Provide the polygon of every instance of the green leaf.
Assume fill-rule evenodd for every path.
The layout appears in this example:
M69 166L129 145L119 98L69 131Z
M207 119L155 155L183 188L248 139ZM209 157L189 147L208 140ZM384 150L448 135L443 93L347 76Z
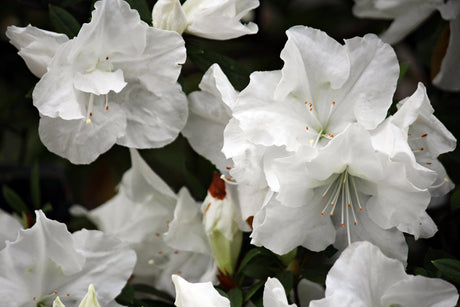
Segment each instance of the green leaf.
M404 77L407 72L410 65L410 62L405 62L400 64L400 72L398 80L398 82Z
M231 307L241 307L243 304L243 294L240 288L234 288L228 292L228 297L230 301L231 305Z
M35 209L39 209L41 201L40 188L39 168L37 163L35 163L31 169L30 184L31 193L32 203Z
M49 212L53 210L53 208L51 204L52 203L46 202L48 203L44 203L46 204L40 209L45 213Z
M137 10L139 14L141 19L145 22L150 25L152 24L152 14L150 9L146 1L147 0L127 0L131 8Z
M127 284L126 285L122 290L120 294L115 298L116 302L123 305L130 305L134 303L134 289L131 285Z
M198 68L204 72L213 64L216 63L220 66L234 87L238 90L242 90L249 82L249 71L245 65L226 56L210 50L206 50L201 47L199 43L193 40L188 40L186 44L187 56Z
M445 278L452 281L456 283L460 283L460 262L459 260L451 259L443 258L445 259L440 259L432 261L433 265L440 271Z
M150 299L142 299L140 300L135 300L133 306L138 307L174 307L174 305L172 304L167 303L163 301L156 300Z
M247 265L252 259L256 257L261 255L265 255L268 256L272 253L264 248L254 248L247 252L245 256L241 262L238 269L237 274L239 274Z
M175 300L172 296L165 292L159 290L155 288L148 285L142 284L134 284L132 286L136 292L140 292L154 295L165 300L172 302Z
M66 34L70 38L75 37L78 33L81 27L78 21L66 10L62 8L49 4L49 13L51 22L53 26L57 32Z
M6 185L3 185L2 190L4 198L9 206L15 211L20 214L24 212L31 212L25 203L18 194Z
M322 285L325 285L325 281L327 274L330 269L331 266L326 264L318 264L313 267L309 266L302 268L301 273L303 277L307 278L307 279Z
M263 289L264 283L266 281L259 281L261 282L257 283L250 288L249 290L244 293L244 302L248 302L262 287Z

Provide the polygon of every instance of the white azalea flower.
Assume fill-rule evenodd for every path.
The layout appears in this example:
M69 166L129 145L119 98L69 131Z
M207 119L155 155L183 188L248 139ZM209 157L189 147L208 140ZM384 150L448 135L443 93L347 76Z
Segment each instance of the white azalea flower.
M32 228L25 230L20 230L18 238L13 242L7 242L5 247L0 252L0 304L7 306L36 306L41 303L49 306L57 295L61 295L62 303L72 306L83 297L89 284L93 284L98 288L100 304L118 306L113 300L119 294L133 270L136 260L135 252L118 240L99 231L93 231L83 230L70 234L64 224L47 219L43 212L36 210L36 223Z
M274 193L272 197L268 193L260 211L255 215L253 223L252 243L264 246L279 254L285 254L300 244L318 252L332 243L341 250L353 241L368 240L378 245L389 255L405 262L408 249L401 231L413 234L416 238L432 236L437 228L425 211L430 199L429 188L435 179L435 173L421 166L412 173L420 178L416 184L407 178L403 162L391 161L388 154L377 152L371 141L370 131L376 128L385 119L396 85L399 68L393 49L373 35L347 40L342 46L319 30L298 26L287 30L288 40L281 54L285 64L281 71L253 73L248 87L240 93L232 109L233 118L224 131L224 154L235 163L230 173L236 181L260 187L267 186ZM255 146L261 150L252 151ZM406 206L399 206L402 200ZM278 225L289 225L282 228Z
M134 270L134 278L139 282L152 283L159 289L173 293L173 289L170 279L172 274L179 274L193 281L215 281L216 268L211 250L202 227L200 208L185 188L176 195L169 187L147 164L136 150L130 149L132 163L133 167L125 173L116 196L104 204L95 209L88 212L73 208L73 214L85 214L104 232L115 236L124 242L128 243L136 252L138 261Z
M226 298L219 294L210 282L206 283L191 283L176 275L172 275L172 279L176 290L176 298L175 305L178 307L230 307L230 301ZM268 278L265 284L263 296L263 307L295 307L295 304L288 304L288 303L285 291L281 283L275 278Z
M235 38L248 34L255 34L258 30L257 25L251 22L244 24L241 23L241 19L252 10L259 6L259 0L187 0L181 5L180 0L159 0L155 5L152 12L152 16L153 26L158 28L175 31L182 35L183 32L210 39L223 40Z
M32 52L41 52L47 54L40 68L47 64L47 70L36 86L33 93L33 101L41 116L39 131L41 139L49 150L68 159L76 164L89 163L115 144L138 148L152 148L161 147L173 141L185 124L188 111L185 96L176 81L186 56L183 39L176 33L152 28L140 20L139 14L122 0L103 0L95 3L95 9L92 14L91 22L83 25L77 37L54 47L61 42L51 34L27 29L23 30L11 27L8 32L13 42L23 53L32 48ZM36 45L27 43L36 40ZM48 62L54 51L53 59ZM48 43L54 39L54 44Z
M449 21L450 31L448 48L441 64L440 70L433 80L433 84L442 89L456 91L460 90L460 74L458 68L460 64L457 56L460 51L460 2L456 0L423 0L417 1L395 0L391 1L383 0L355 0L355 5L352 10L356 16L365 18L388 19L392 19L393 21L389 28L381 36L383 40L391 44L397 43L416 28L437 10L441 13L442 18Z
M397 260L388 258L375 246L367 242L356 242L347 248L335 263L329 272L326 279L326 298L311 302L310 307L329 306L360 306L364 307L371 306L379 306L384 307L397 306L444 307L455 306L459 296L456 289L449 283L440 279L409 275L405 273L402 263Z

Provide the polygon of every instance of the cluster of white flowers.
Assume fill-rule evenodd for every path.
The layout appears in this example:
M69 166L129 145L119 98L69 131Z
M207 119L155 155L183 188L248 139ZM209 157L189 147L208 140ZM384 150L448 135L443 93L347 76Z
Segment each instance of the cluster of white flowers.
M75 38L29 26L22 28L11 26L6 33L31 71L40 79L33 92L33 102L40 114L39 135L47 149L77 164L89 164L115 144L130 148L132 167L124 174L115 197L92 211L74 205L71 213L88 217L100 230L69 233L63 224L47 219L43 212L36 211L36 225L26 230L8 214L0 213L0 306L119 306L114 300L128 280L142 282L176 296L177 307L230 307L230 301L214 290L217 275L231 277L236 267L244 231L251 232L251 243L283 256L300 245L317 252L333 244L341 253L327 276L325 294L321 286L304 279L298 286L303 306L454 306L458 299L457 289L445 281L405 274L408 248L403 232L418 238L432 237L438 229L426 211L432 197L445 195L454 187L437 156L455 149L456 139L434 115L425 87L420 83L414 94L398 103L398 112L387 117L399 76L399 65L392 47L373 34L347 39L343 45L319 30L303 26L292 27L286 32L288 39L280 55L285 64L281 70L251 73L249 86L237 92L216 63L205 73L197 91L186 95L177 81L186 58L186 51L182 33L222 40L258 32L253 22L242 24L241 19L260 4L258 0L188 0L181 4L179 0L158 0L153 9L153 27L141 21L138 13L122 0L102 0L95 3L91 21L83 26ZM215 175L205 200L197 204L185 187L176 193L148 166L136 149L159 148L171 143L181 132L196 152L210 160L223 175ZM448 88L448 81L460 85L458 73L450 79L453 60L457 61L458 1L426 1L422 4L411 1L356 1L355 13L360 16L395 18L394 23L382 38L396 42L436 9L451 22L451 43L435 83ZM274 277L265 282L263 301L265 307L290 307L283 285ZM413 14L400 15L400 6L414 7Z

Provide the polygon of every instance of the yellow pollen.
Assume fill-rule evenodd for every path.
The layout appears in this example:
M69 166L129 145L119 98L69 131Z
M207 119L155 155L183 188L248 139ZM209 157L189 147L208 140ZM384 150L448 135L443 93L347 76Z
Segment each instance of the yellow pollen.
M86 120L86 124L91 124L91 119L89 118L87 119Z
M154 259L150 259L148 262L149 265L153 265L154 263Z
M446 176L444 179L444 182L449 182L449 180Z
M309 140L310 144L311 144L315 141L312 139Z

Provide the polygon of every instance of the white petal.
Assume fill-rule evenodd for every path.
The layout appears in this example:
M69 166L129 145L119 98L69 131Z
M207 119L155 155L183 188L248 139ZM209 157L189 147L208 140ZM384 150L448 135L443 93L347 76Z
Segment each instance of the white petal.
M165 242L173 248L185 251L191 251L210 255L211 253L210 247L208 243L206 235L203 229L202 219L200 209L200 205L196 202L194 200L186 188L182 188L179 193L179 196L176 208L174 212L174 218L169 225L169 230L165 235Z
M137 150L130 148L130 152L132 167L129 171L124 174L122 181L122 185L129 198L136 202L141 203L152 200L162 204L164 204L174 208L177 200L177 196L172 190L150 167L143 159Z
M35 87L32 94L34 107L35 105L41 114L48 117L60 117L67 120L84 118L86 115L85 109L88 99L86 94L76 91L73 85L73 74L71 64L68 59L68 53L74 49L75 45L74 39L61 46L57 51L52 61L49 66L49 71L45 73Z
M363 38L357 37L345 41L351 63L349 77L345 84L341 87L336 98L336 110L331 116L330 121L340 121L341 114L346 111L347 106L353 106L353 111L357 121L367 129L373 129L386 117L388 109L392 102L399 74L399 65L394 51L389 45L384 43L376 36L372 34L367 34ZM343 108L339 110L342 105Z
M187 124L183 130L182 133L188 140L193 149L208 159L217 166L221 173L227 173L227 167L234 166L230 159L226 159L221 151L223 144L223 135L224 129L230 119L231 113L229 106L233 106L235 102L237 93L225 75L217 64L213 64L204 75L200 84L201 91L192 92L189 96L190 106L190 112Z
M387 30L381 35L382 40L390 44L395 44L402 40L406 36L416 28L432 14L437 8L429 4L418 4L418 3L407 10L404 10L404 8L400 8L403 13L398 15Z
M453 91L460 91L460 73L458 69L460 62L458 56L460 52L460 17L458 17L450 21L449 26L450 26L449 43L446 53L442 61L440 70L433 80L433 84L440 88L444 90Z
M264 286L263 299L263 303L264 307L296 307L296 304L288 304L286 293L284 288L277 278L268 278Z
M300 245L314 251L320 251L324 249L335 241L335 230L329 217L319 215L322 209L319 202L315 203L311 202L306 206L295 208L286 207L282 205L273 197L269 203L258 212L254 218L253 225L253 231L251 235L251 243L259 246L261 245L280 255L287 253L296 247Z
M324 32L316 29L300 26L295 26L286 31L288 39L284 48L281 53L281 57L285 63L282 72L282 78L276 90L275 95L276 99L283 99L287 94L292 93L298 96L305 101L312 101L320 87L330 83L330 86L335 89L341 87L348 77L350 68L350 63L344 47Z
M105 234L100 231L90 231L83 229L72 234L77 250L85 256L86 260L83 269L79 272L73 275L62 288L63 293L71 293L73 298L77 297L81 298L85 296L89 284L93 284L98 292L98 301L103 306L109 303L119 294L131 275L136 262L136 253L124 243L111 236Z
M79 90L88 93L92 93L96 95L103 95L108 94L111 90L118 94L127 84L124 80L123 71L119 69L113 72L103 71L97 69L89 73L77 73L74 77L74 87Z
M210 39L223 40L235 38L248 34L255 34L258 30L257 25L251 22L245 25L241 24L240 20L250 11L259 6L259 0L225 0L221 1L205 0L187 0L182 6L188 21L188 25L185 31L191 34Z
M53 303L52 307L65 307L65 306L61 301L59 297L59 295L53 302Z
M0 210L0 250L1 250L5 247L6 243L6 241L15 241L19 233L19 230L23 229L23 227L19 222L19 221L9 214L5 212L2 210Z
M134 56L129 53L114 55L112 58L112 63L115 68L119 68L123 70L124 76L128 83L133 81L138 80L149 90L155 93L166 91L176 84L179 75L181 70L181 65L185 62L186 56L185 43L181 36L175 32L158 29L149 26L146 33L146 45L141 54Z
M53 118L42 116L40 120L39 129L40 138L46 147L52 152L66 158L74 164L88 164L95 160L98 156L111 148L115 143L117 139L125 133L126 125L126 115L117 104L111 104L108 112L104 107L102 102L94 105L93 114L90 124L87 124L84 119L66 120L59 118Z
M309 306L335 306L327 303L332 300L337 302L342 300L344 302L339 306L380 306L380 299L384 293L398 281L407 278L402 263L397 260L388 258L382 254L378 248L370 243L364 241L354 243L346 249L335 263L329 272L326 279L326 298L319 301L313 301Z
M68 56L72 58L76 57L82 48L89 49L96 54L100 55L105 53L108 54L118 53L123 54L138 55L142 53L146 46L146 33L148 30L148 25L141 21L140 17L137 11L130 8L127 2L120 0L112 0L110 1L104 1L95 3L95 8L92 13L91 22L83 25L78 35L74 40L76 45L81 48L74 48Z
M65 225L49 219L40 211L36 211L37 222L34 226L26 230L20 230L18 238L13 242L7 242L6 247L0 251L0 287L0 305L21 305L33 302L32 297L40 298L51 293L62 286L69 275L77 274L82 270L85 263L85 256L76 249L74 238L67 230Z
M18 53L25 61L27 66L36 77L42 77L46 72L49 65L57 50L61 45L69 40L66 35L44 30L29 25L26 27L22 28L14 26L9 26L6 32L6 36L10 39L10 43L14 45L19 51Z
M173 275L172 279L176 289L176 298L175 305L178 307L230 307L230 301L226 298L220 295L210 282L202 283L189 283L184 279L177 275Z
M381 300L382 306L388 306L392 305L407 306L432 307L440 307L455 306L459 297L457 290L453 285L443 280L436 278L429 278L421 276L407 276L409 277L396 283L386 291Z
M173 31L182 34L187 26L187 21L186 17L179 0L160 0L155 3L153 8L152 15L152 22L154 27L161 29Z
M117 101L122 107L127 118L126 131L124 135L117 139L117 144L132 148L158 148L170 143L174 140L185 125L188 115L187 100L179 85L175 85L164 91L152 93L139 83L132 82L119 94L114 97L114 101Z

